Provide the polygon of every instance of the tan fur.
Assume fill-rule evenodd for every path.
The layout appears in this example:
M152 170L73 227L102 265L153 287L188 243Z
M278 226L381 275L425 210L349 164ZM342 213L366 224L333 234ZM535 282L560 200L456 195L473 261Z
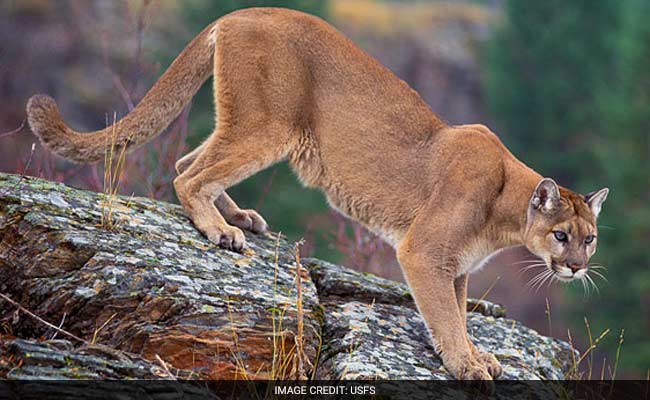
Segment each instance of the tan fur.
M588 202L581 196L560 188L553 198L554 182L546 180L516 159L490 130L481 125L448 126L440 120L410 87L322 20L302 13L280 9L247 9L230 14L216 21L193 40L135 110L118 123L120 144L140 145L164 129L190 99L213 67L216 110L216 130L200 147L178 161L174 184L179 200L199 230L215 243L240 251L245 243L241 228L259 232L267 229L264 220L252 210L241 210L223 190L287 157L304 185L322 188L332 206L381 235L397 248L398 257L418 307L431 332L448 370L461 379L490 379L502 373L496 358L477 350L469 340L465 329L467 277L491 251L522 243L548 262L549 267L569 261L585 265L596 246L580 247L585 235L595 233L595 217L607 192L600 192ZM39 95L28 102L29 125L48 148L65 157L82 162L96 161L101 156L108 129L84 135L73 131L63 123L52 100ZM571 229L573 242L559 246L553 240L553 229Z

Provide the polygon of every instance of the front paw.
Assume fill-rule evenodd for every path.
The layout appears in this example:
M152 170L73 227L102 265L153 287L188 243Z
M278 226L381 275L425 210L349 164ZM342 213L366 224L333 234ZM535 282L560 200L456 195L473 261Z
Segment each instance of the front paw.
M492 354L482 351L478 351L476 357L479 362L485 366L491 376L495 379L502 375L503 370L498 360Z
M222 248L239 252L241 252L244 248L246 239L242 231L234 226L227 226L214 227L205 231L205 234L209 240Z
M486 368L483 363L470 356L464 356L464 357L444 359L444 365L455 378L461 380L468 380L491 381L492 377Z

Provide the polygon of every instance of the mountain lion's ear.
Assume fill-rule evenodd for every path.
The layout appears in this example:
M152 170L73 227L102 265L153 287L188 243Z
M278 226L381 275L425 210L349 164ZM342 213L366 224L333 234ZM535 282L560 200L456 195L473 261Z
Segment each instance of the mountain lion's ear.
M609 188L604 188L590 193L585 196L585 200L595 217L597 218L601 210L603 204L607 197L609 192Z
M552 178L543 178L538 184L530 200L530 206L534 209L548 213L553 211L560 205L560 194L558 186Z

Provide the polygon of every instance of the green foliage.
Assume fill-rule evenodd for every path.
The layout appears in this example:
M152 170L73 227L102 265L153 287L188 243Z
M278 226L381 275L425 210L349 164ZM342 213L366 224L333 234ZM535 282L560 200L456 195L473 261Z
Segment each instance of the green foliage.
M597 88L607 75L611 50L608 38L615 32L618 7L613 1L577 1L550 0L536 2L510 1L506 3L507 21L493 39L488 53L487 88L488 102L509 145L530 166L545 174L569 181L576 175L583 176L593 168L594 161L588 150L588 143L593 137L593 129L599 112L593 107Z
M497 129L519 158L544 175L558 178L560 183L585 192L608 186L611 190L599 222L599 250L593 261L609 267L606 275L610 283L602 285L600 296L583 303L579 296L571 296L574 307L572 332L583 331L582 316L587 315L595 332L608 327L615 331L626 327L626 340L622 350L621 366L629 371L643 372L649 367L650 351L647 335L650 325L650 262L648 249L644 247L650 238L650 93L650 28L647 22L650 5L646 0L608 1L577 1L549 0L541 2L508 1L506 5L507 20L491 42L487 54L486 88L489 104L497 123ZM617 336L612 334L607 343L611 361L617 344Z
M600 245L601 259L609 268L610 287L597 314L603 325L609 320L626 329L626 340L623 350L622 365L636 367L642 372L650 367L650 346L647 333L650 329L650 252L646 246L650 241L650 47L650 26L647 21L650 10L650 3L645 0L628 0L624 10L622 27L616 38L615 74L601 85L598 95L602 118L601 137L592 147L604 172L603 179L612 187L612 194L606 205L607 209L600 223L615 228L608 231Z
M274 231L280 231L291 239L296 240L304 236L308 218L328 210L327 204L323 195L317 191L303 188L285 162L270 168L246 180L228 191L242 208L254 208L262 214ZM189 2L183 6L182 19L186 28L190 33L183 41L175 39L174 51L163 56L167 65L171 63L178 50L206 26L219 17L238 9L252 7L280 7L294 9L323 17L326 11L327 2L322 0L262 0L258 1L248 0L202 0ZM212 133L214 121L214 111L211 79L201 89L193 101L190 119L190 130L189 145L195 147ZM338 260L339 254L325 245L323 236L316 236L316 255L334 261Z

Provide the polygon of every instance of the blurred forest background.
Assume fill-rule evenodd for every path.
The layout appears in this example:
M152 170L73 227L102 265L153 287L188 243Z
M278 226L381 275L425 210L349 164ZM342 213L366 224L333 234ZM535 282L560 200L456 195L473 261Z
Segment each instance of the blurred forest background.
M586 376L644 378L650 373L650 268L650 130L650 3L646 0L449 1L293 0L195 0L187 3L170 0L2 0L0 10L0 171L34 175L101 192L104 165L75 165L52 156L40 147L24 122L26 100L35 93L47 93L55 98L66 121L77 130L95 130L129 111L195 34L217 17L236 9L253 6L282 6L305 11L325 18L415 88L437 113L450 123L486 123L522 161L563 185L584 193L606 186L612 190L600 218L599 249L593 261L605 265L608 282L599 281L600 293L586 297L580 285L552 285L537 292L524 288L527 279L512 262L513 257L498 260L471 279L471 295L506 304L510 316L544 333L566 340L569 329L574 345L584 352L602 331L610 329L581 367ZM279 164L238 185L229 192L243 207L257 208L275 229L294 239L307 238L306 253L397 280L402 279L392 248L329 209L321 193L302 188L286 164ZM213 108L210 81L166 133L129 156L119 191L176 202L172 185L174 161L200 143L212 130ZM624 344L619 346L623 328Z

